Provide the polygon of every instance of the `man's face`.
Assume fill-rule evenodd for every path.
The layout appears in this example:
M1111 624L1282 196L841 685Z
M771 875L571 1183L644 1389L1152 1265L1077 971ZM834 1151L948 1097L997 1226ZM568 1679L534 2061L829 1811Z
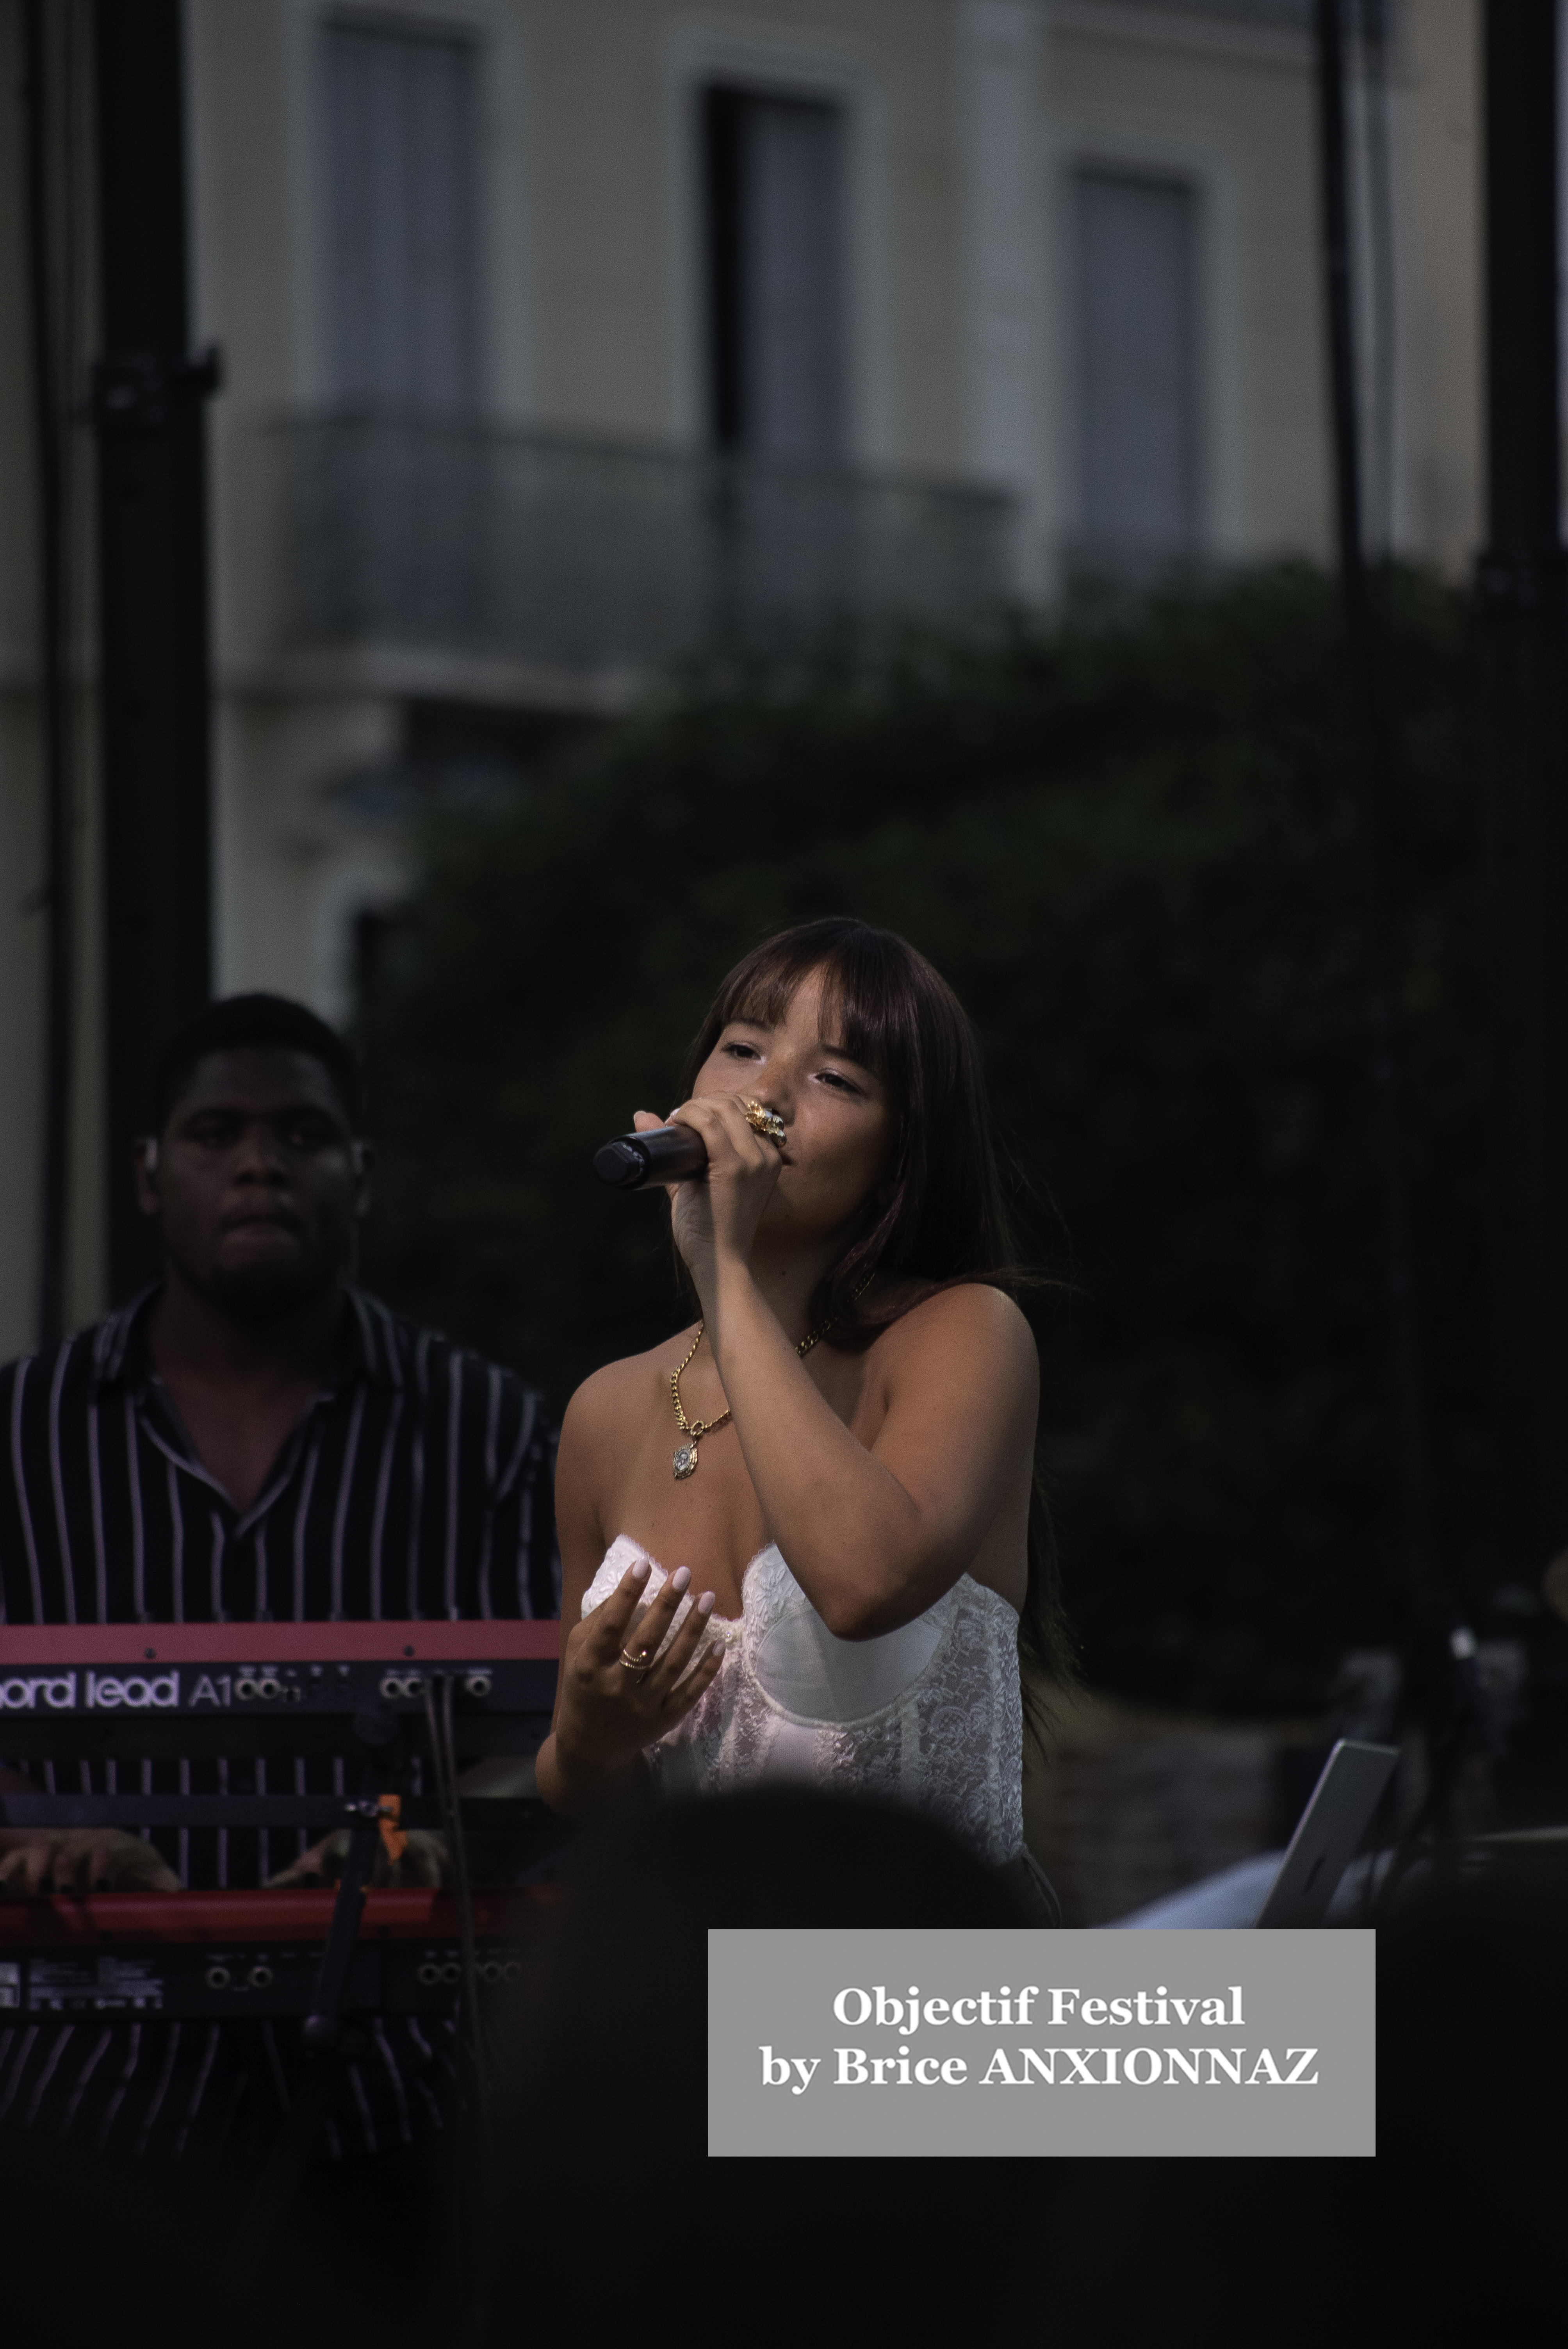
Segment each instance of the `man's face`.
M197 1293L240 1319L263 1321L296 1309L325 1292L351 1259L355 1224L366 1201L363 1145L355 1144L343 1107L325 1068L307 1054L284 1050L246 1049L212 1053L197 1063L160 1136L155 1167L143 1145L138 1170L141 1211L159 1219L166 1257Z

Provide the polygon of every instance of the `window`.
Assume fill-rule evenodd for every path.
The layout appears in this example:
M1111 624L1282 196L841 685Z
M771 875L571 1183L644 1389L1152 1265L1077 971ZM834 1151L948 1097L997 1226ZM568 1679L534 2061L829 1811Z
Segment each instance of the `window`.
M844 455L844 389L842 232L843 122L837 106L714 88L705 95L704 127L707 212L710 407L713 436L720 445L762 456L831 461Z
M1200 486L1197 340L1197 196L1191 185L1087 168L1077 174L1074 188L1080 533L1088 551L1096 555L1139 559L1173 557L1195 551L1199 535Z
M453 412L473 409L479 395L475 214L476 54L474 42L461 36L342 22L324 27L328 267L328 347L332 393L341 401L412 411Z

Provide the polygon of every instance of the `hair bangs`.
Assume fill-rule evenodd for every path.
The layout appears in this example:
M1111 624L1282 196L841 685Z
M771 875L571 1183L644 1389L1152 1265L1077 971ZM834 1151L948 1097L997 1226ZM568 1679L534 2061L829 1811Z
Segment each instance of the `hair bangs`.
M811 934L860 926L826 922L806 926L765 943L737 968L709 1015L721 1029L737 1020L770 1028L780 1025L801 985L815 973L822 978L821 1027L823 1039L883 1080L890 1075L888 996L883 973L871 971L861 939L852 936L820 940Z

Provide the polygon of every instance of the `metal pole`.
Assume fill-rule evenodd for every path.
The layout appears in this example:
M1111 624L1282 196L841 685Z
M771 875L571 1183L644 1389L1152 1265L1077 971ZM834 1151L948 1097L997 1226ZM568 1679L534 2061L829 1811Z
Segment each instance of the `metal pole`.
M119 1299L157 1269L150 1232L135 1208L130 1179L130 1144L147 1124L152 1064L168 1031L206 1001L210 989L210 721L203 394L215 386L215 365L189 357L181 32L180 0L93 0L103 353L96 371L105 856L110 1289Z
M1485 229L1488 542L1476 571L1484 668L1482 759L1488 833L1490 1026L1488 1083L1489 1345L1495 1472L1496 1573L1505 1608L1535 1599L1543 1568L1568 1548L1568 586L1561 536L1556 129L1557 0L1488 0L1484 22ZM1568 1634L1547 1619L1532 1640L1536 1677L1568 1692Z
M1388 1350L1395 1407L1402 1544L1407 1589L1412 1614L1425 1616L1442 1582L1399 992L1387 724L1371 591L1363 543L1358 413L1355 367L1341 0L1316 0L1319 117L1346 751L1357 806L1366 938L1370 1053L1386 1263Z
M1443 1853L1453 1851L1455 1773L1470 1741L1495 1751L1495 1729L1478 1680L1475 1640L1447 1587L1441 1554L1399 987L1399 951L1390 782L1391 750L1375 609L1363 541L1346 124L1342 0L1315 0L1317 77L1346 752L1357 807L1367 979L1368 1022L1387 1303L1387 1333L1395 1419L1401 1541L1407 1603L1406 1704L1423 1738L1426 1790L1401 1848L1406 1858L1417 1836L1429 1826Z
M23 15L26 132L26 254L36 452L39 676L46 813L44 907L46 925L44 1110L41 1188L38 1336L42 1347L57 1342L65 1326L73 1052L75 936L71 733L67 656L67 623L64 435L59 375L60 326L55 297L57 271L57 222L52 197L50 75L45 0L26 0Z

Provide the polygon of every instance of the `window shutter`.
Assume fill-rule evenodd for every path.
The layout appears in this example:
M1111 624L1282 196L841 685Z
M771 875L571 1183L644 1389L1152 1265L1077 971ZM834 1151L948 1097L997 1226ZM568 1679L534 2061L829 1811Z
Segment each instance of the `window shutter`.
M476 54L468 38L334 23L324 28L330 365L333 394L342 402L407 412L450 413L473 409L479 398L476 224L473 177L476 123Z
M840 108L823 103L715 89L706 109L710 212L709 233L716 431L720 440L759 456L832 462L844 455L842 116Z
M1200 447L1197 367L1197 199L1191 186L1087 169L1076 175L1075 196L1080 531L1090 552L1139 557L1177 556L1195 550L1199 536Z

